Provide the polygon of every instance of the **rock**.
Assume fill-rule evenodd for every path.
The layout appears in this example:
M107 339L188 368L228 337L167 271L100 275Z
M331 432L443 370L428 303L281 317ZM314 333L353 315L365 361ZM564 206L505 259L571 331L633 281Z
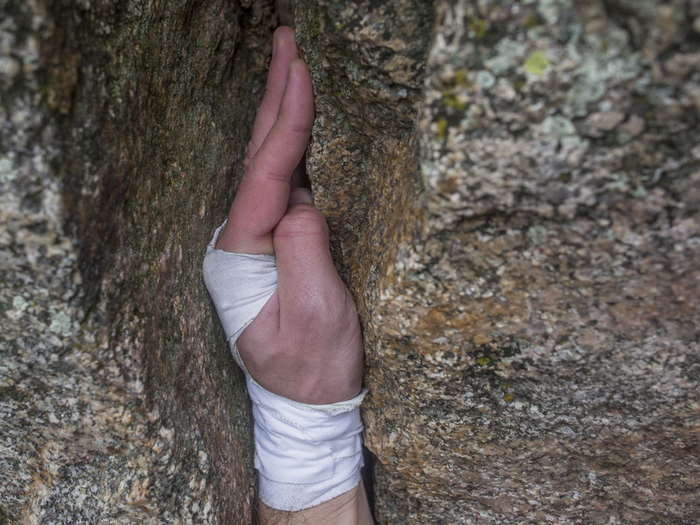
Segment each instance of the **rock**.
M679 18L658 2L632 3L613 19L603 10L577 11L567 2L501 2L481 11L473 1L437 2L433 38L417 29L415 20L430 21L426 3L403 1L389 14L386 4L353 3L338 23L339 3L300 1L296 12L303 47L317 79L317 119L308 165L318 204L329 217L334 255L359 304L365 335L369 399L364 413L367 446L374 455L374 498L379 523L670 522L696 519L700 515L697 429L692 426L699 404L697 345L699 313L698 213L691 151L699 138L694 113L677 111L669 101L674 81L661 75L657 84L648 83L662 50L678 40ZM395 50L426 61L426 69L414 68L411 82L391 83L377 58L388 36L406 42ZM511 101L483 88L476 79L483 63L492 60L500 83L511 84L517 95ZM537 51L550 60L542 74L525 78L517 65ZM519 43L521 60L493 60L505 38ZM399 87L407 89L408 100L371 107ZM638 27L647 40L633 45L625 27ZM348 73L347 61L361 61L362 79ZM382 19L387 32L360 39ZM509 114L520 116L518 133L511 132ZM591 129L595 144L578 135L583 128ZM643 60L634 49L645 48L651 51ZM670 64L676 52L662 56Z
M695 107L700 114L700 83L687 83L684 90L691 100Z
M602 137L607 132L613 131L615 129L625 120L626 116L623 112L617 111L610 111L603 113L595 113L589 116L586 122L588 128L587 135L591 137L598 138Z
M318 114L306 162L317 203L329 220L334 260L357 300L365 334L367 400L364 409L369 489L379 523L688 523L700 520L699 395L700 240L696 55L687 39L700 8L694 0L535 1L397 0L393 2L297 0L295 18L300 44L314 76ZM262 96L272 30L278 18L290 20L290 2L225 1L47 3L6 0L0 38L2 90L0 109L0 265L5 286L1 291L0 470L0 522L91 523L253 523L256 499L247 398L200 277L202 251L231 201L258 102Z
M685 54L677 53L665 63L665 72L671 77L676 80L682 80L693 73L697 73L700 68L700 53L689 53Z
M637 115L631 115L629 119L625 123L621 125L619 129L620 133L624 133L631 137L636 137L640 135L644 132L646 125L646 121L641 117Z
M201 262L208 240L230 203L255 112L263 92L273 24L271 7L257 3L246 7L231 2L156 4L147 1L58 3L2 1L0 82L3 123L0 139L0 268L4 282L0 296L0 437L0 523L252 523L255 512L255 479L252 460L248 403L242 378L233 362L201 279Z

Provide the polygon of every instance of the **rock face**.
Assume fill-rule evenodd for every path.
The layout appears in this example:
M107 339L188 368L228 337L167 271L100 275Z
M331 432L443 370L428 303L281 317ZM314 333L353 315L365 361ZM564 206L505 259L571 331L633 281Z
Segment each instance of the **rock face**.
M371 395L364 412L367 446L375 455L375 511L380 523L687 523L700 520L699 336L700 332L700 133L698 128L700 65L694 22L700 14L700 2L548 1L457 2L300 2L297 23L316 79L318 117L308 165L318 202L330 218L335 255L359 303L366 334L367 382Z
M229 206L255 112L263 91L275 13L269 3L109 1L52 2L3 0L0 45L1 112L0 183L2 187L2 363L0 367L0 523L251 523L254 517L255 479L251 465L250 428L247 397L201 280L201 262L208 239Z
M415 0L373 1L297 0L296 30L315 79L317 119L307 161L317 203L329 219L335 261L358 301L366 338L366 446L374 454L371 493L378 523L692 523L700 521L700 131L700 3L696 0ZM231 200L254 114L263 90L272 29L293 12L290 1L102 1L0 0L0 270L4 284L0 292L0 523L252 523L255 498L247 398L200 278L203 250Z

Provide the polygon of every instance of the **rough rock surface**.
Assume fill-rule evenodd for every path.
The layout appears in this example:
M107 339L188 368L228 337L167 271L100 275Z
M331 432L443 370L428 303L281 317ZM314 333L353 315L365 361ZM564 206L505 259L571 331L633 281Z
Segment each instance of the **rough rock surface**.
M368 402L365 408L366 444L375 455L375 500L380 523L692 523L700 520L700 347L700 142L698 93L700 44L694 24L700 14L700 2L557 0L338 2L299 2L298 25L316 80L318 117L308 163L318 204L329 216L337 260L359 303L366 336Z
M0 341L0 523L249 523L254 519L255 483L251 462L248 402L240 376L227 349L201 280L201 261L208 239L229 205L256 108L262 95L275 18L272 2L197 2L0 0L0 47L0 184L2 188L0 251L2 333Z
M318 204L328 216L336 262L357 299L365 331L367 360L366 445L375 456L372 494L379 523L700 523L700 321L700 2L696 0L413 0L375 1L298 0L296 30L315 79L317 120L307 161ZM230 203L254 112L262 93L272 27L290 12L290 1L0 1L0 345L0 523L249 523L254 521L255 477L250 465L249 415L244 390L200 280L203 247Z

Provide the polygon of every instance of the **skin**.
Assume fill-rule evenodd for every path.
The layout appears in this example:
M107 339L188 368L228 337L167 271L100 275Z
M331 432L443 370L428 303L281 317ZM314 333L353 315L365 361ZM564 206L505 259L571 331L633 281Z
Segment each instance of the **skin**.
M217 242L216 249L238 253L275 255L278 273L278 288L255 319L245 330L238 341L240 355L253 378L267 390L300 402L312 404L334 403L355 397L361 390L363 367L362 341L359 321L354 301L335 269L329 247L328 226L322 213L314 206L311 191L300 186L299 167L307 147L314 119L313 87L309 69L299 57L293 29L281 26L273 36L273 52L264 99L259 109L244 165L244 175L228 216L228 221ZM261 523L372 524L364 489L361 484L354 489L312 509L293 513L281 512L260 504Z

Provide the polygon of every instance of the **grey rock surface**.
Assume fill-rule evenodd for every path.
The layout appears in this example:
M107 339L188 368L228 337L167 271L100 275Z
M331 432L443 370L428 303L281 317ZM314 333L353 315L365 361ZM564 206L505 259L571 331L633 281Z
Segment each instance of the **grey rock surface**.
M693 523L700 520L699 350L700 288L700 168L697 90L698 41L692 26L700 8L698 2L615 2L551 0L462 2L302 2L297 21L316 77L318 118L308 164L318 203L330 219L336 258L359 303L366 336L368 403L365 409L366 444L375 455L376 512L380 523Z
M1 263L0 412L0 523L251 523L256 512L247 396L201 281L201 262L206 244L230 202L255 111L262 94L275 14L268 3L192 2L54 2L0 1L0 105Z
M58 158L55 122L49 117L42 90L41 37L52 32L51 21L38 5L4 3L2 9L9 17L3 18L1 67L4 81L1 111L0 196L0 356L0 523L211 523L216 496L207 480L210 461L200 441L184 454L175 448L174 429L161 419L156 408L149 412L143 402L143 379L136 374L131 382L125 381L113 349L108 344L108 328L86 314L83 306L77 247L65 231L60 181L52 167Z
M337 266L358 301L366 342L365 443L374 456L371 494L379 523L586 523L700 523L700 252L700 3L696 0L396 0L391 2L298 0L295 19L299 41L315 78L317 118L306 162L318 205L328 217ZM256 499L247 398L200 278L203 250L230 203L264 80L272 27L291 18L291 2L0 1L0 329L0 523L252 523Z

